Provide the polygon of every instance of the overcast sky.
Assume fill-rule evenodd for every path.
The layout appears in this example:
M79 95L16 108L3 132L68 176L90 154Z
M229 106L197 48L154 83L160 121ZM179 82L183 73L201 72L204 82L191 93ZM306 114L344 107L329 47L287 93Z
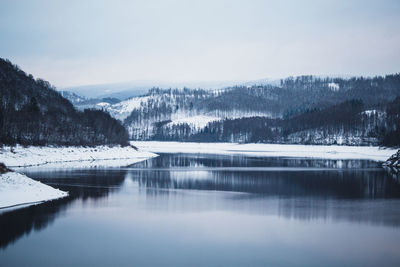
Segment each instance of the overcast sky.
M190 81L205 81L250 80L264 78L276 78L306 74L329 75L347 74L354 75L370 75L400 72L400 1L337 0L293 1L210 0L192 1L118 1L56 0L40 1L0 0L0 57L7 58L35 76L45 78L57 87L141 80L181 82Z

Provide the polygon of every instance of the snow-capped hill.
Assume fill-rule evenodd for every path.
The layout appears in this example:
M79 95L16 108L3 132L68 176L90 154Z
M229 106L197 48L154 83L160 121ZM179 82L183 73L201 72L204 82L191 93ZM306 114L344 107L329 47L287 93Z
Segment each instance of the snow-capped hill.
M110 113L110 115L122 121L126 119L131 113L133 110L138 109L141 107L142 103L144 103L148 100L149 96L146 96L142 97L134 97L118 103L111 105L103 106L104 109Z
M271 111L271 107L260 102L265 98L270 98L270 94L263 95L260 91L235 87L216 90L171 89L163 90L157 88L150 90L146 96L133 98L114 105L107 109L111 115L122 120L125 116L124 124L127 128L130 134L132 139L151 139L155 136L161 133L164 135L168 132L176 132L178 128L185 128L187 132L197 132L205 128L209 123L229 118L231 119L256 116L275 117L280 115ZM243 90L247 90L243 95Z
M397 123L386 123L387 120L394 121L397 117L396 105L389 109L384 106L400 95L399 87L400 75L389 75L385 77L366 78L362 77L345 78L321 77L308 75L288 78L272 82L267 80L256 83L250 83L216 89L165 89L153 88L146 94L115 103L108 101L97 101L95 107L109 112L111 116L122 121L132 140L178 140L248 142L294 142L352 144L377 144L383 134L378 128L387 128L388 132L396 130ZM295 120L301 118L301 122ZM342 106L347 110L342 110Z
M100 108L105 108L110 106L110 103L104 102L100 102L95 105Z

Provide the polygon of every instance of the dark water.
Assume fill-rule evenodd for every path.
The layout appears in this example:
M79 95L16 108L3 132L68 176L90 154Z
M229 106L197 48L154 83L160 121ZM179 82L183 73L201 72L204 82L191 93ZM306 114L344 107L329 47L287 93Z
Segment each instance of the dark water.
M68 198L12 211L0 211L0 266L278 266L400 266L400 182L371 161L351 160L347 161L321 160L178 154L164 154L159 157L126 168L73 170L69 169L50 169L43 167L20 170L31 177L71 193Z

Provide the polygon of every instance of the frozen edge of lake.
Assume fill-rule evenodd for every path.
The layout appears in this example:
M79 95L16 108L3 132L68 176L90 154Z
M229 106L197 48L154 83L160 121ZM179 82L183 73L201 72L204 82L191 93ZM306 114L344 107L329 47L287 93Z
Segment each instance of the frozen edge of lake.
M252 143L248 144L228 143L204 143L182 142L138 141L130 142L140 149L146 151L150 151L156 153L191 153L222 154L226 155L235 154L240 154L249 156L270 157L297 157L308 158L331 159L337 160L354 159L374 160L380 162L386 161L389 157L397 151L397 149L391 148L385 148L373 146L354 146L324 145L303 145L281 144L260 144Z

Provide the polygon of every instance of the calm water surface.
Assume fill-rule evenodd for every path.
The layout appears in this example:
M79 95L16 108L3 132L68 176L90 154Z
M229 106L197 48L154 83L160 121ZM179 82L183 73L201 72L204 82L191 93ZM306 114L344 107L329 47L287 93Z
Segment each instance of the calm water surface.
M222 156L198 154L163 154L156 158L124 168L96 169L52 169L44 167L30 168L20 170L35 179L70 192L69 198L11 211L0 211L0 266L354 266L400 266L400 182L372 161L350 160L346 161L248 157L240 156Z

